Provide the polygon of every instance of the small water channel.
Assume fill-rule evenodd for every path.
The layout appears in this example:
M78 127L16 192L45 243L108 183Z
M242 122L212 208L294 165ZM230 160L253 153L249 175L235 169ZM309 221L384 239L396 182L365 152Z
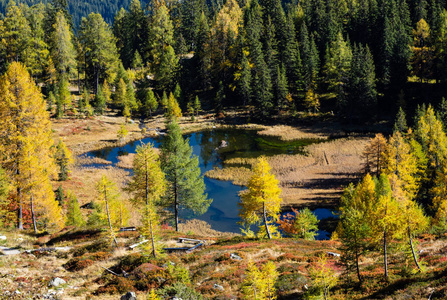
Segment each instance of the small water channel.
M255 130L215 129L185 135L193 149L193 154L199 156L199 164L202 174L216 167L220 168L224 167L223 163L226 159L240 157L257 157L261 155L294 154L303 152L303 147L319 141L309 139L285 142L275 137L259 136ZM238 216L238 203L240 199L238 194L244 187L234 185L229 181L221 181L205 177L206 192L213 201L207 212L199 217L189 214L186 218L195 218L206 221L215 230L240 233L240 226L236 223L240 220ZM132 142L120 147L108 148L87 153L87 157L98 157L108 160L114 164L118 163L118 157L136 152L136 147L142 144L152 143L157 148L160 144L161 138L146 138L138 141ZM323 208L315 209L318 219L333 215L330 210ZM318 238L327 238L327 232L322 231ZM100 167L105 165L96 164L91 167ZM221 147L224 140L225 147ZM181 217L185 218L185 213Z

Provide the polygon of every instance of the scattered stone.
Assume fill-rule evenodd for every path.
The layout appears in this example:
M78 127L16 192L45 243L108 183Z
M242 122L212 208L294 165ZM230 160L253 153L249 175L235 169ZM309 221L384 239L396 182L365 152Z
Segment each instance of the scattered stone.
M218 284L214 284L214 289L217 289L223 291L224 290L223 286L222 286Z
M66 284L66 281L65 280L58 277L57 277L53 279L52 279L49 284L49 286L57 287L63 284Z
M127 292L125 295L121 296L121 298L119 299L124 300L137 300L135 292Z
M162 265L163 268L167 268L168 267L168 263L166 263ZM169 262L169 265L175 266L175 263L171 262Z
M4 236L0 235L0 240L6 240L7 239L6 236Z
M23 238L20 237L16 239L16 241L21 242L23 241Z
M340 257L340 254L332 252L326 252L327 255L335 257Z
M230 256L231 259L236 260L241 260L243 259L239 256L235 254L231 253Z

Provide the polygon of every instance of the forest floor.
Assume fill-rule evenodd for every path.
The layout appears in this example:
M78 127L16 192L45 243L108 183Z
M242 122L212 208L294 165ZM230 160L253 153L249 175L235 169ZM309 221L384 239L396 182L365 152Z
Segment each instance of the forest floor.
M326 267L331 269L338 281L330 290L331 299L444 299L447 295L447 279L445 254L447 250L447 239L428 235L418 237L418 249L422 249L421 260L424 266L424 272L417 272L410 256L403 255L401 247L406 245L403 240L398 247L396 241L390 241L389 256L389 280L385 281L383 275L382 257L379 251L372 251L361 257L360 266L363 284L359 285L354 273L347 277L341 258L330 253L340 253L340 243L333 241L309 241L287 238L278 240L252 239L242 237L222 238L212 238L205 236L176 233L169 228L162 229L160 242L166 247L186 246L177 242L180 236L206 241L204 246L190 253L160 254L156 260L139 248L130 251L128 246L139 241L139 232L122 232L118 234L119 248L112 248L110 242L100 230L92 229L76 230L72 228L67 228L58 233L42 235L37 238L30 232L13 230L2 232L8 238L0 244L21 250L21 254L0 256L0 299L26 299L103 300L116 299L129 291L136 292L138 300L145 300L150 290L154 289L166 296L161 299L171 299L176 294L184 299L200 299L186 296L192 289L203 295L205 299L241 299L241 289L248 263L252 261L259 267L269 261L275 263L279 276L275 285L279 299L298 299L317 294L311 274L312 270L320 268L319 255L327 256ZM24 249L63 246L69 251L35 251L28 254ZM55 278L61 278L66 282L57 287L50 286L50 281Z

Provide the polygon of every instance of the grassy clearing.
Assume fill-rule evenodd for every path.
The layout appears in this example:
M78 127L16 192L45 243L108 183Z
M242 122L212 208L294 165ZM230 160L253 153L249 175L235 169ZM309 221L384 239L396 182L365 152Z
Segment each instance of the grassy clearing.
M258 132L259 135L270 136L275 136L279 137L282 141L289 141L301 139L326 139L328 138L326 133L313 131L312 129L307 129L299 127L295 127L283 125L277 125L275 126L266 126Z
M357 180L362 167L361 154L368 140L367 138L344 138L323 143L313 144L305 147L304 150L308 155L279 155L268 157L268 161L279 183L282 190L283 205L288 207L313 206L332 206L336 203L345 185L352 181ZM246 185L251 175L250 167L256 162L256 158L239 158L227 159L224 163L228 167L208 171L205 175L211 178L222 180L229 180L238 185Z

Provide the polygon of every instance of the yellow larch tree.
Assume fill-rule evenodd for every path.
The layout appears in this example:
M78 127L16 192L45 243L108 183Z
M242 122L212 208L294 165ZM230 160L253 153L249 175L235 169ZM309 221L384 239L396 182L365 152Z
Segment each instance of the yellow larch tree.
M275 283L279 276L279 272L277 270L275 264L271 261L269 261L262 266L261 271L262 277L264 282L266 299L272 300L277 299L276 292Z
M150 239L152 248L151 251L154 257L156 256L156 252L155 241L159 231L159 225L158 216L155 209L155 204L166 191L166 182L164 173L162 172L158 155L155 151L151 144L138 146L136 150L136 155L133 162L133 171L134 173L127 189L134 195L133 199L134 205L140 208L143 206L142 213L142 234L145 238Z
M325 254L321 254L316 264L311 267L310 271L310 275L313 281L313 285L321 291L325 300L329 299L329 290L336 285L338 281L338 277L334 270L330 267L327 261Z
M265 233L270 240L272 236L269 224L276 222L280 211L280 207L282 200L280 197L281 190L278 185L278 181L273 174L270 173L271 169L265 157L260 157L255 165L253 169L253 174L248 183L248 189L245 193L241 195L240 209L239 214L242 223L249 226L255 224L263 223L265 228Z
M182 117L182 113L178 103L173 94L171 92L170 94L167 103L166 118L171 119L175 118L176 119Z
M364 167L366 173L372 173L378 176L381 172L384 166L383 157L387 144L387 140L383 135L379 133L374 138L370 140L370 143L366 147L362 155L365 160Z
M384 166L383 173L390 175L394 174L399 180L394 180L392 188L394 190L394 185L399 184L401 185L401 189L407 194L406 199L413 199L417 192L420 184L417 180L418 177L416 175L418 171L417 159L413 154L411 147L399 131L395 131L390 138L383 155Z
M390 176L390 182L392 191L392 195L397 202L400 211L401 221L405 229L408 240L408 244L415 264L419 271L423 271L418 261L418 259L413 241L413 238L415 234L422 232L428 227L429 223L429 219L425 215L423 209L414 201L410 198L408 193L405 189L405 184L402 183L400 179L395 173Z
M253 261L249 261L246 271L245 275L246 275L245 279L242 285L242 289L243 299L252 300L265 300L265 283L263 279L262 273Z
M97 181L96 187L98 194L98 200L103 208L105 208L106 215L105 216L107 219L109 230L109 234L110 238L117 247L118 245L116 238L115 233L120 222L120 218L123 214L127 213L124 208L119 198L120 196L117 189L115 184L111 181L110 181L104 174L98 182Z
M430 104L417 121L417 128L416 133L424 149L427 154L429 161L429 166L435 168L439 168L441 164L447 157L447 137L445 131L444 133L442 122L436 117L436 113Z
M16 191L14 198L18 205L17 220L17 227L23 230L23 208L25 204L25 197L32 195L28 193L31 189L35 193L52 189L48 187L49 178L55 174L51 124L44 99L39 89L34 83L24 66L20 63L14 62L9 65L7 72L0 79L0 140L1 164L8 174ZM46 209L51 222L59 223L59 209L48 211L56 201L52 192L44 193L40 197L35 197L36 205Z

